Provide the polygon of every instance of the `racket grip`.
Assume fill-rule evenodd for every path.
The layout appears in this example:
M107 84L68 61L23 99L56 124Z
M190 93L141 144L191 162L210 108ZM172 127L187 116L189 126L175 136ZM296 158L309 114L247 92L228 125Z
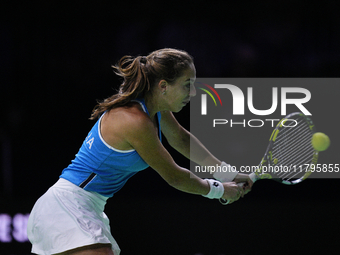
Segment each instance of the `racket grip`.
M258 179L257 175L253 172L254 173L249 174L249 178L253 181L254 184Z
M254 173L249 174L249 178L253 181L254 184L258 179L257 175L253 172ZM226 205L230 203L230 200L225 200L227 199L220 198L219 200L222 205ZM239 183L236 184L240 187L244 187L242 186L246 183L244 182L241 182Z

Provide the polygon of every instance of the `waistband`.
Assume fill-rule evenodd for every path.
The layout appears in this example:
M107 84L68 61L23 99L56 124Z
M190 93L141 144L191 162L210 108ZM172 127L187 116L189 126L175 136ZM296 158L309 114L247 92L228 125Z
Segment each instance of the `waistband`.
M87 191L80 187L65 179L61 178L59 178L59 179L52 187L64 189L84 195L88 196L95 200L99 202L106 203L106 202L109 197L104 196L96 192L91 191Z

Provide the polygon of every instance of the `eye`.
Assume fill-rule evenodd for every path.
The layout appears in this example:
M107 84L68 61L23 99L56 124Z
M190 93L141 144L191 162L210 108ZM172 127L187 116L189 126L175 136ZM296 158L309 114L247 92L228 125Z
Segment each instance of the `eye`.
M190 88L191 84L190 82L188 83L186 83L185 86L186 88Z

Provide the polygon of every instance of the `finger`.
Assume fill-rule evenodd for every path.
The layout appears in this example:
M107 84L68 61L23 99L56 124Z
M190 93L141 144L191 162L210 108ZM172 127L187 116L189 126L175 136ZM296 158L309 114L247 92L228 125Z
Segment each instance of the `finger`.
M246 194L251 191L251 187L247 186L245 188L245 194Z
M243 199L245 190L246 189L242 188L238 191L240 192L239 194Z
M254 183L253 182L250 178L249 178L247 182L250 189L251 189Z

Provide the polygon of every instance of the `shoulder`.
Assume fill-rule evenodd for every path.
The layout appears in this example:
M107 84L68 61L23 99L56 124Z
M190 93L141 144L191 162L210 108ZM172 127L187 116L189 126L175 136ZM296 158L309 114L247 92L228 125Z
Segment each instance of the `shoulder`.
M126 132L129 131L135 131L137 130L142 131L145 127L152 126L152 122L147 113L144 112L141 106L137 103L132 102L126 106L113 109L108 112L105 117L106 121L109 126L119 128Z
M139 139L140 136L145 136L149 133L155 129L152 122L148 115L144 112L141 106L137 103L132 103L125 107L119 107L106 112L101 121L100 128L101 133L105 141L110 145L117 149L126 150L132 149L134 148L131 143L132 140Z

